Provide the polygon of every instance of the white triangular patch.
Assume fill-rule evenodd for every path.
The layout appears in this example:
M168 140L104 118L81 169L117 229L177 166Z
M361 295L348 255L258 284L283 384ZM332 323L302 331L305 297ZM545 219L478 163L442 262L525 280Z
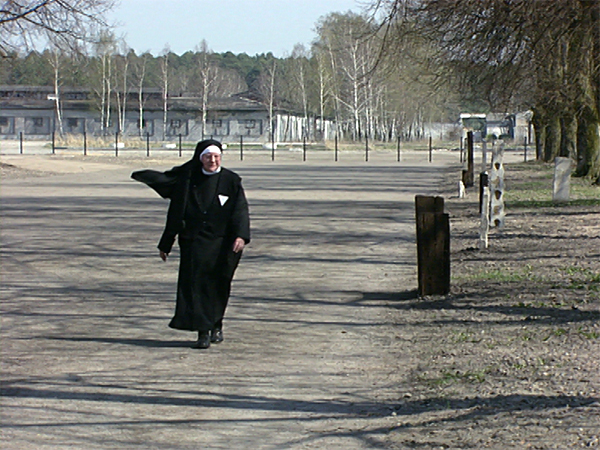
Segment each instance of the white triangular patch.
M218 195L219 200L222 207L225 203L226 203L229 197L224 195Z

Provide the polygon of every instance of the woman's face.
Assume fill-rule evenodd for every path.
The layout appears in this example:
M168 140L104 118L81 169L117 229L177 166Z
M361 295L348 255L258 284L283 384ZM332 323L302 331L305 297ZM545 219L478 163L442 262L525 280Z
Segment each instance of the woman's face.
M221 155L216 153L207 153L201 156L201 161L204 169L208 172L214 172L218 170L221 164Z

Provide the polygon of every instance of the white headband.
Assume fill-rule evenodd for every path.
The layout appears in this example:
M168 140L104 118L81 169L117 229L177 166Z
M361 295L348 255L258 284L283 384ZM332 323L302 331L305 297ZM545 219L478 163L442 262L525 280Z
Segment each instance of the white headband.
M222 152L220 148L216 145L210 145L207 147L201 152L200 157L208 153L212 153L221 154Z

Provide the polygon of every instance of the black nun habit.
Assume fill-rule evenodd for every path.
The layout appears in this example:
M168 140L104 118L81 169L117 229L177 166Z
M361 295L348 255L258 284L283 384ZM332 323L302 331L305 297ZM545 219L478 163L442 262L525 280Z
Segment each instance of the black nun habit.
M180 248L180 259L175 314L169 324L171 328L205 333L222 328L222 321L229 298L232 279L242 253L234 253L233 245L236 238L242 238L246 243L250 242L250 230L248 206L240 178L237 174L223 167L216 173L208 174L202 170L201 154L208 146L215 145L221 149L221 144L214 140L206 140L198 143L193 158L184 164L164 172L145 170L132 173L132 178L149 186L162 197L170 200L165 228L158 245L159 250L169 255L177 236Z

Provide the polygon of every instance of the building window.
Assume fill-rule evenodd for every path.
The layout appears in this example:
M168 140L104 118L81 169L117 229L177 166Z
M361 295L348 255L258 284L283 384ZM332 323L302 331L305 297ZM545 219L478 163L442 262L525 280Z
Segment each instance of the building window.
M221 128L222 126L222 120L218 119L214 120L213 119L212 125L213 123L213 127L217 128Z
M10 117L0 117L0 134L14 134L14 118Z
M255 128L256 124L256 120L252 119L248 119L245 124L246 128L251 129L251 128Z
M181 125L181 121L178 119L175 119L171 120L171 127L174 128L179 128Z
M77 128L78 126L78 119L76 118L68 118L67 121L67 127L70 128Z
M43 127L44 123L44 119L39 117L35 117L31 119L34 127Z

